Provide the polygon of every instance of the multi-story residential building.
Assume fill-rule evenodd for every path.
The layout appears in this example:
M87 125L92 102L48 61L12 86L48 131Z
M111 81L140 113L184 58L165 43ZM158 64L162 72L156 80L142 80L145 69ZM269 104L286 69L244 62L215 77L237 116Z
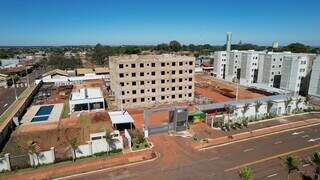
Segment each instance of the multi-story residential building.
M260 56L259 55L263 52L259 52L250 50L251 51L246 51L242 52L241 61L241 67L240 80L240 84L246 85L254 83L257 83L258 79L258 65Z
M291 54L289 55L285 55L283 60L281 77L280 88L283 89L291 91L296 94L300 93L304 93L302 91L303 88L301 88L303 83L307 80L306 77L309 71L308 67L309 67L308 63L310 63L307 55L299 54Z
M312 70L310 82L311 82L309 88L309 95L313 96L320 99L320 56L318 56L313 65Z
M214 55L214 61L213 59L214 65L214 71L213 73L214 77L221 79L225 79L227 71L227 63L228 65L227 59L228 61L227 55L227 51L215 51L213 57Z
M231 81L235 81L235 79L240 79L241 67L241 61L242 51L233 50L233 51L228 52L228 56L227 57L229 58L227 66L228 71L227 73L226 80Z
M258 83L266 84L267 86L271 87L280 88L281 76L282 68L282 64L284 56L284 55L288 53L276 53L270 52L266 54L260 54L259 63L258 79Z
M111 83L111 89L115 94L115 98L118 108L125 108L150 105L154 105L160 103L167 103L180 102L193 101L194 95L194 77L195 59L194 57L173 55L169 54L165 54L161 55L137 55L115 56L110 57Z

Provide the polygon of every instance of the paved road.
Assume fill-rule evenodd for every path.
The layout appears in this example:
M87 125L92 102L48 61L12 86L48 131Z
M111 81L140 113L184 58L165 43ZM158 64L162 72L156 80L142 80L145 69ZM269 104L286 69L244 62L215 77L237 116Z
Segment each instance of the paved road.
M256 139L243 142L206 150L198 152L190 148L186 143L187 140L177 137L170 137L166 135L156 135L154 138L161 142L155 141L156 145L156 150L161 153L161 157L154 162L113 170L107 170L102 172L79 176L72 179L114 179L118 180L125 179L239 179L237 173L237 169L233 170L232 168L251 163L249 166L253 168L256 179L285 179L286 175L286 171L281 164L282 160L276 158L258 163L257 161L261 160L291 151L295 151L302 156L306 156L316 150L320 150L320 124L312 127L306 128L263 137ZM299 177L298 173L292 175L295 180ZM310 147L317 146L316 148L301 150L303 148ZM308 168L312 169L311 165L302 168Z

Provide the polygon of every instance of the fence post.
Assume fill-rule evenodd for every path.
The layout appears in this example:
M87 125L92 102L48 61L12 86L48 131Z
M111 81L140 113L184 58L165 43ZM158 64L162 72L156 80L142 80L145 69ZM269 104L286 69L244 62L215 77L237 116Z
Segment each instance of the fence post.
M51 157L54 163L55 161L55 154L54 147L51 147L50 149L51 153Z
M89 153L90 156L93 155L92 142L93 141L88 141Z
M10 157L10 154L8 153L7 152L4 156L6 160L7 164L7 170L11 171Z

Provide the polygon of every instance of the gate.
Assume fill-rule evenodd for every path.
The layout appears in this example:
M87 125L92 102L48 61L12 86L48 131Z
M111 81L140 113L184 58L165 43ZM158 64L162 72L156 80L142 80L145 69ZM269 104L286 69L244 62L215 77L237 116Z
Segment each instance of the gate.
M30 159L28 154L26 155L20 155L14 156L10 156L10 161L12 171L13 170L22 169L31 167L30 163Z
M168 131L173 130L173 123L168 123L164 124L156 126L150 127L148 128L150 136L152 134L154 134L168 132Z

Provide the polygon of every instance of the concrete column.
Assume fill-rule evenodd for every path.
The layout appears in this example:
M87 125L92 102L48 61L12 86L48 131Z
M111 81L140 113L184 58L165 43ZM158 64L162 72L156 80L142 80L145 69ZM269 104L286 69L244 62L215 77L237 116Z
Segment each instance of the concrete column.
M36 164L34 158L33 159L33 154L29 153L28 153L31 167L32 166L36 166Z
M10 157L10 154L8 153L7 152L4 156L6 160L7 164L6 162L7 166L7 170L11 171Z
M88 141L89 153L90 156L93 155L92 142L90 141Z
M90 103L87 103L88 111L90 111Z
M55 154L54 147L51 147L50 149L51 153L51 157L54 163L55 161Z

